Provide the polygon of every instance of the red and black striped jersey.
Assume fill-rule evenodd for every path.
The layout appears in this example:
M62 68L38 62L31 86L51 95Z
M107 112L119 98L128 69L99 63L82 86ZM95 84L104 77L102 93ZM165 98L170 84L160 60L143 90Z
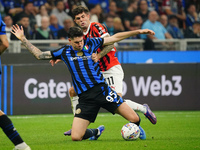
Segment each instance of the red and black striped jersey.
M95 22L91 22L86 32L84 32L84 39L89 38L100 37L104 37L108 35L109 34L106 27L105 26L105 25ZM105 71L116 65L119 65L120 64L117 58L118 57L115 57L116 50L115 46L112 50L99 60L99 65L102 71ZM99 47L101 48L98 48L97 52L99 53L103 48L104 47Z

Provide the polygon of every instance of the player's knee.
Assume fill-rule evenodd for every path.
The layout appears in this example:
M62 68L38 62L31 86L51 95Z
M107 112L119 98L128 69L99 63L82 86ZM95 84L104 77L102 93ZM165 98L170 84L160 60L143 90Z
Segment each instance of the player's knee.
M83 138L78 135L71 135L72 142L73 141L81 141L82 139Z
M75 91L73 87L72 86L69 90L69 93L70 97L78 96L77 95L75 92Z

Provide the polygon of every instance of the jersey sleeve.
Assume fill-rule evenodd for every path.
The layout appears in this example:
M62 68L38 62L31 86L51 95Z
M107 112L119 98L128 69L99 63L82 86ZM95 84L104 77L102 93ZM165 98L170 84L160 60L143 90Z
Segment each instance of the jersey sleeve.
M6 29L6 25L1 19L0 21L0 35L6 35L6 30L5 27Z
M102 38L91 38L90 41L92 53L95 53L96 52L98 48L102 46L104 42L104 39Z
M64 47L63 47L61 48L60 48L56 50L51 51L51 56L52 54L53 59L61 59L61 56L64 49Z
M102 38L108 35L109 34L107 29L105 25L104 24L96 23L91 27L94 29L92 29L94 36L92 37L102 37Z

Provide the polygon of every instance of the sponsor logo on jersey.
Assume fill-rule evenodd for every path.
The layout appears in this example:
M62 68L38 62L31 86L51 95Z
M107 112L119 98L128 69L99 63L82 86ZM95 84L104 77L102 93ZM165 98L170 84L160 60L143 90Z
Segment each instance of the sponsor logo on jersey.
M83 56L83 52L81 51L76 54L79 56Z

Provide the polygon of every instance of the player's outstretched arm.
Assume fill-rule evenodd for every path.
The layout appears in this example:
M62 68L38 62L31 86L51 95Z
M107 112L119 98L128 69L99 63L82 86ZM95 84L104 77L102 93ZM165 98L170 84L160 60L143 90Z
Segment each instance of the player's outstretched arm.
M99 58L100 59L108 53L114 48L114 45L112 44L110 45L105 45L105 47L103 47L102 51L97 54L98 53L93 53L92 55L92 59L95 63L98 62Z
M93 53L92 55L92 59L95 63L99 61L99 59L100 59L108 53L114 48L114 44L110 44L112 45L105 45L99 53ZM109 33L107 36L104 37L110 37Z
M50 51L43 52L29 42L24 35L24 31L22 26L20 27L16 24L17 25L13 25L11 33L12 33L20 40L21 40L22 43L30 52L31 53L38 59L52 59L52 55L51 55Z
M146 34L155 35L155 32L151 30L147 29L139 29L141 30L137 30L124 32L117 33L110 37L105 37L104 40L104 44L102 45L109 45L122 40L135 35L140 34Z

